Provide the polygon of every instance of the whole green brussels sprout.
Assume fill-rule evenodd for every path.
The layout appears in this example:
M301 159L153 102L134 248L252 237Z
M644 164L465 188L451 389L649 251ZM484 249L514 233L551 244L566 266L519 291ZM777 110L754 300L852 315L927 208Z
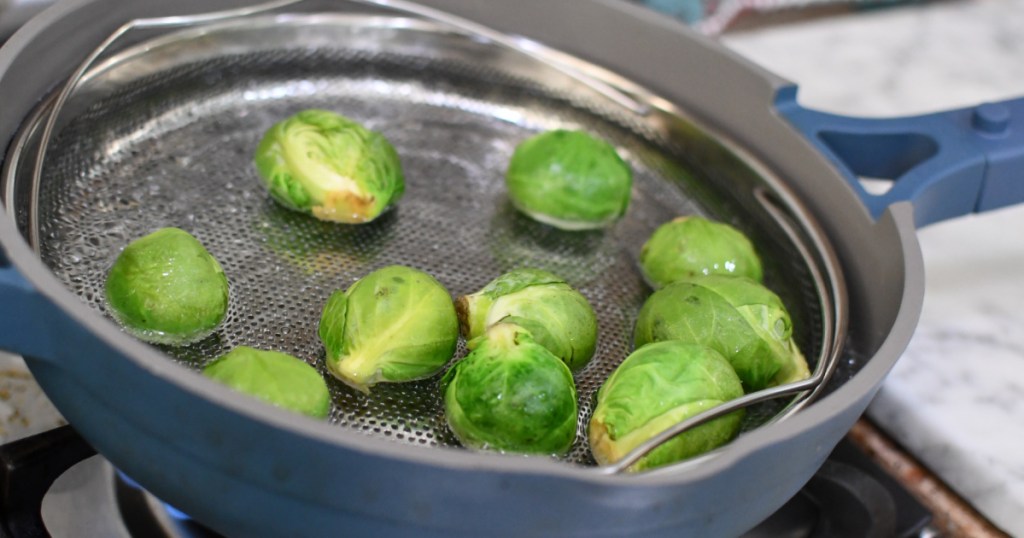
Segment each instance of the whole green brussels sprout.
M644 442L688 418L743 395L741 382L727 360L720 354L706 346L678 341L666 341L646 345L634 351L613 372L598 391L597 402L588 427L588 438L594 459L601 465L614 463ZM693 457L727 443L737 435L745 410L740 409L677 435L645 456L629 469L636 471L656 467Z
M653 293L645 302L639 313L634 332L634 346L640 347L651 342L679 340L707 345L728 358L748 392L804 379L810 376L807 362L792 339L792 322L789 314L779 297L764 286L748 278L716 275L711 275L673 283Z
M272 126L259 143L254 159L256 167L272 198L287 208L313 215L317 219L347 223L362 223L372 221L404 193L404 177L397 152L384 137L343 116L327 110L310 109L302 111Z
M326 365L333 376L364 393L377 382L403 382L428 377L441 370L454 355L459 337L458 321L450 294L437 280L422 271L398 265L375 270L353 284L345 291L336 291L329 298L323 310L319 326L319 336L326 350Z
M489 328L477 347L463 359L453 365L442 379L443 399L446 419L451 430L465 447L507 452L560 455L568 451L576 437L578 408L574 380L568 367L544 347L536 343L527 331L515 325L500 323Z
M328 388L323 378L316 369L304 361L286 353L256 349L246 346L239 346L208 364L202 371L203 375L220 382L235 390L252 395L279 407L317 418L325 418L330 410L331 400Z
M701 275L719 274L745 276L759 282L763 280L762 263L749 239L742 232L727 224L708 220L698 216L684 216L659 226L643 246L639 258L641 269L648 282L657 289L675 281Z
M220 265L195 237L178 228L163 228L130 242L118 256L108 273L105 283L105 296L114 316L133 334L143 340L154 343L180 345L196 341L212 333L225 317L228 307L229 288L227 279Z
M555 274L536 269L516 269L500 276L475 293L459 297L456 302L460 328L469 348L475 347L476 341L489 327L498 323L515 323L530 332L533 339L562 360L574 371L581 369L595 353L597 338L597 322L595 313L586 298Z
M613 146L582 131L559 129L538 134L520 143L513 153L506 174L506 184L511 201L517 209L536 220L564 230L578 230L600 228L609 225L625 213L631 197L632 172L627 163L620 158Z

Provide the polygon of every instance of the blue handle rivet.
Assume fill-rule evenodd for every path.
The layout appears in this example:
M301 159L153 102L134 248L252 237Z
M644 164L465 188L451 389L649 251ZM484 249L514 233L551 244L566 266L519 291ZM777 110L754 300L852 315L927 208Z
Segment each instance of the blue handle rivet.
M1011 115L1010 109L1003 104L997 103L985 103L974 108L972 118L972 124L973 128L984 133L991 134L1000 134L1005 132L1009 126Z

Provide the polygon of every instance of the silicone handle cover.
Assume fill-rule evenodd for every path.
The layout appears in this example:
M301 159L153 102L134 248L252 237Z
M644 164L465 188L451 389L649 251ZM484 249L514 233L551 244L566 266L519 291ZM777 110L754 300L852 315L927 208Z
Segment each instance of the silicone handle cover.
M837 166L874 217L881 215L889 205L903 200L913 203L916 225L920 226L969 213L995 209L1024 201L1024 98L917 116L879 119L854 118L812 110L797 104L797 86L786 86L776 94L775 109ZM862 182L863 178L890 182L884 192L869 191Z

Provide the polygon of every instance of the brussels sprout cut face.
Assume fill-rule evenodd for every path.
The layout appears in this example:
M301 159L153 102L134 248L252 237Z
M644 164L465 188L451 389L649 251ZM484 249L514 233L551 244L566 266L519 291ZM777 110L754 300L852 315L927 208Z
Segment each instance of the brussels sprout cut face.
M300 112L276 124L266 133L258 146L254 160L260 176L274 199L285 207L310 214L319 219L347 223L363 223L375 219L391 204L398 200L404 192L404 178L397 152L384 137L347 118L329 111L312 109Z
M646 279L656 289L676 281L702 275L721 274L747 277L759 282L763 279L762 264L749 239L739 231L724 223L713 222L697 216L689 216L676 219L660 226L643 246L640 256L640 265Z
M565 364L538 343L523 328L510 324L499 324L490 328L474 350L450 369L443 378L445 416L453 433L467 447L519 453L561 455L568 451L576 437L578 412L575 387L571 372Z
M458 322L451 297L445 288L428 274L404 266L389 266L366 275L344 292L338 291L331 295L324 308L319 327L319 336L327 352L326 365L334 377L365 393L377 382L403 382L428 377L441 370L454 354L458 339Z
M228 306L228 281L219 264L193 236L178 228L163 228L132 242L122 251L109 271L105 284L106 297L114 315L132 334L148 342L180 345L198 340L210 334L224 319Z
M604 465L616 462L645 441L680 422L723 403L744 395L741 383L728 361L718 353L705 346L677 341L668 341L646 345L636 350L612 373L599 390L595 409L588 427L588 436L592 452L598 463ZM653 451L629 469L636 471L664 465L692 457L722 445L733 439L739 430L744 412L740 409L678 435Z
M302 360L284 353L260 350L241 345L207 365L203 370L203 374L224 384L235 390L252 395L280 407L317 418L326 417L330 409L331 401L327 385L317 370Z
M792 338L792 323L788 312L779 297L762 285L744 277L708 276L671 284L653 293L644 304L638 316L634 336L635 345L639 347L651 342L678 340L707 345L725 356L733 366L748 392L807 378L810 374L806 361Z
M586 298L556 275L538 269L517 269L500 276L476 293L458 298L456 304L462 332L472 350L476 340L490 327L498 323L513 323L530 332L533 339L566 363L574 371L583 368L595 353L597 336L597 322L595 313Z
M537 135L522 142L516 149L510 161L506 176L506 184L511 201L516 208L534 219L565 230L578 230L599 228L609 225L625 213L630 200L632 183L632 170L619 156L613 146L582 131L554 130Z

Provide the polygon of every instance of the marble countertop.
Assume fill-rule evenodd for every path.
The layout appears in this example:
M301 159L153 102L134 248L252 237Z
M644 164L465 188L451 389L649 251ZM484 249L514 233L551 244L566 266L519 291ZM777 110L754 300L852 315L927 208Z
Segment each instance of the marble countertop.
M0 444L22 438L32 434L45 431L64 424L64 420L49 401L35 382L21 357L0 350Z
M1024 245L1024 206L935 224L919 231L926 268L926 297L921 321L909 347L887 380L867 413L875 422L946 481L996 525L1012 535L1024 535L1024 405ZM1024 95L1024 0L947 0L822 17L723 34L722 43L800 85L800 102L807 107L856 116L886 116L916 114ZM37 390L20 359L0 352L0 443L60 425L61 418Z
M1014 536L1024 536L1024 378L1024 207L1016 207L959 218L922 228L918 233L925 262L926 292L921 320L910 344L869 409L868 416L1001 529ZM725 34L720 38L730 48L800 85L799 100L804 106L853 116L876 117L924 113L1024 95L1024 1L965 0L914 4Z

